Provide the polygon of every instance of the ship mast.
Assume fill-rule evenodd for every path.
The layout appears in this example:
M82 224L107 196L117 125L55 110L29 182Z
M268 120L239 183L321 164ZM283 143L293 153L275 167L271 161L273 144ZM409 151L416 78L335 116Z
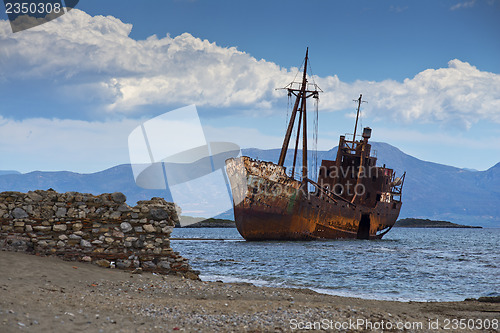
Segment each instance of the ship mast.
M283 166L290 141L291 136L295 123L297 112L300 112L294 156L292 171L292 177L295 170L296 159L301 125L302 125L302 181L306 180L308 178L307 155L307 130L306 107L306 101L308 97L318 98L320 89L314 84L314 90L307 90L307 84L308 47L306 50L302 80L298 89L293 89L293 84L298 82L293 82L283 89L288 89L289 94L293 94L296 98L291 115L287 130L282 147L278 163L279 166Z
M356 99L352 101L358 102L358 105L356 118L354 132L353 137L353 141L357 140L356 139L356 134L358 122L360 110L361 103L367 103L366 101L362 101L362 94L359 95L361 96L357 99Z

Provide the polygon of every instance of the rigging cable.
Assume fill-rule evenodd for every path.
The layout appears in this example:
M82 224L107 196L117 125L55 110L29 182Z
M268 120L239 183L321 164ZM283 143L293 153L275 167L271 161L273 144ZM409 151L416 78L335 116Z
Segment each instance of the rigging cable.
M312 155L313 169L311 174L313 180L317 180L318 174L318 138L319 116L319 94L313 97L314 101L314 107L313 130L313 140ZM314 76L311 65L310 60L308 64L309 65L310 77L312 79L312 83L314 90L318 90L317 85L314 79Z

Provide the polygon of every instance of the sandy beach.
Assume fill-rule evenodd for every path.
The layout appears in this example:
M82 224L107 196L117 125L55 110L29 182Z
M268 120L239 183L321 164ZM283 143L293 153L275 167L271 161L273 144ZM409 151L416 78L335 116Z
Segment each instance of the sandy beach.
M454 302L403 302L368 300L324 295L309 290L259 287L247 284L235 284L189 280L176 276L165 276L148 273L134 274L116 269L102 268L84 262L70 262L52 257L40 257L28 254L0 251L0 332L30 331L35 332L165 332L174 331L197 332L279 332L302 331L368 331L445 332L467 331L476 332L499 331L500 304L474 301Z

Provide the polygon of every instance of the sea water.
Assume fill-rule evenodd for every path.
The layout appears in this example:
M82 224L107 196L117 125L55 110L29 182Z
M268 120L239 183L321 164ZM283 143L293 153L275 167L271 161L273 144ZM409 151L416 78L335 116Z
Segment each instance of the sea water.
M322 293L371 299L411 301L459 301L469 298L500 295L500 228L470 229L446 229L394 228L381 240L278 241L246 242L234 228L176 228L170 237L187 238L204 238L208 240L171 240L172 248L188 259L193 268L201 271L201 279L206 281L247 282L261 286L308 288Z

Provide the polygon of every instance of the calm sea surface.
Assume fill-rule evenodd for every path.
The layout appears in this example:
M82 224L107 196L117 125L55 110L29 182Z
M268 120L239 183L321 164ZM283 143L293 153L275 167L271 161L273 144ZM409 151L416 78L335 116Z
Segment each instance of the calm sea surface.
M191 266L201 271L201 278L208 281L219 280L226 282L249 282L257 285L308 288L319 292L336 295L376 299L410 301L451 301L490 295L500 295L500 229L422 229L394 228L381 240L338 240L295 242L245 242L235 228L175 228L172 237L193 238L220 238L225 240L171 240L172 247L190 260Z

